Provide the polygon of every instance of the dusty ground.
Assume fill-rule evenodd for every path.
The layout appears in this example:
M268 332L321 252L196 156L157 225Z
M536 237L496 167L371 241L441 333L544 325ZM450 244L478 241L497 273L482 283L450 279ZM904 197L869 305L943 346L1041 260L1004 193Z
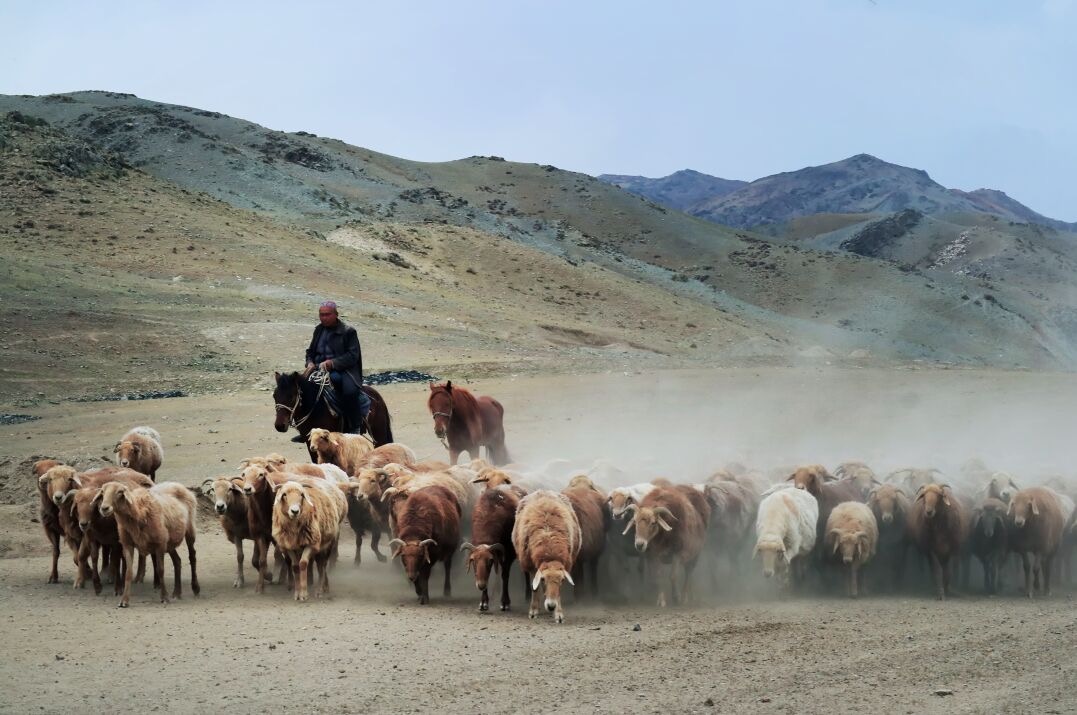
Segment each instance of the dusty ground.
M107 705L119 711L260 711L275 707L323 712L374 711L514 712L539 708L578 712L1077 712L1077 615L1070 592L1045 600L967 596L939 604L924 593L885 597L780 600L765 588L665 612L645 605L566 604L567 624L527 620L517 577L513 612L478 614L473 583L457 570L453 598L417 607L402 574L365 554L361 569L350 564L354 548L347 529L330 599L298 605L278 586L259 598L249 588L233 590L231 549L210 522L203 524L198 543L202 595L161 607L147 586L136 590L131 610L119 611L114 596L70 591L71 561L61 560L62 585L47 586L43 539L28 518L32 484L10 470L34 454L105 455L116 436L131 424L153 424L166 436L166 463L159 477L191 484L232 467L242 456L282 448L282 438L272 431L269 394L254 392L135 403L67 404L43 408L39 422L2 429L4 551L17 556L0 560L0 683L0 712L55 712ZM831 372L803 369L616 374L491 380L475 386L498 395L507 406L510 447L517 457L537 464L554 457L608 457L628 472L689 479L731 457L764 466L809 458L825 461L860 455L884 469L929 459L947 468L976 453L991 464L1035 474L1066 457L1077 384L1072 376L951 371ZM423 385L385 388L398 437L426 456L440 453L423 406Z

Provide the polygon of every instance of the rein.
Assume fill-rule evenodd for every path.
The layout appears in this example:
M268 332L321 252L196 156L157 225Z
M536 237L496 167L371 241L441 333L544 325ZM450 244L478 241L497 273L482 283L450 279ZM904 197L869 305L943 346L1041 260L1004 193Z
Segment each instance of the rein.
M290 407L279 403L275 403L276 410L287 410L289 413L289 425L294 427L298 430L313 414L324 393L325 390L330 381L330 377L328 373L319 369L310 375L309 380L318 384L319 388L318 394L314 400L314 405L309 412L301 418L297 420L295 416L295 411L299 408L302 398L302 387L297 384L297 392L294 404Z
M438 411L432 412L432 416L436 418L439 416L446 417L449 423L446 427L445 436L439 438L440 441L447 450L451 450L447 441L448 428L451 423L453 415L453 401L451 393L447 393L449 400L449 412L447 413Z

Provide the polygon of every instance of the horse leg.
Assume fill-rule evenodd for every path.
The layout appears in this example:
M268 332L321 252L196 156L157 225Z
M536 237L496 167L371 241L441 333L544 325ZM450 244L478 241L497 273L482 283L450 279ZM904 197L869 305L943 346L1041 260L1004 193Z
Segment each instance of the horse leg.
M456 466L460 455L461 451L450 447L449 452L449 460L450 466Z

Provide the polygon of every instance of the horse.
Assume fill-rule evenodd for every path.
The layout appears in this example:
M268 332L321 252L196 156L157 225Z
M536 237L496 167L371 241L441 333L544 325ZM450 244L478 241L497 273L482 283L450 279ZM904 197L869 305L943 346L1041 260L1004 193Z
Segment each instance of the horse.
M286 432L289 427L295 427L308 445L312 461L316 461L316 455L309 447L309 434L312 429L317 428L340 432L345 428L343 416L333 416L323 399L318 399L321 387L305 379L299 372L283 373L274 372L275 429L279 432ZM363 384L362 389L371 400L371 407L360 429L378 446L392 442L391 419L388 409L381 395L372 387Z
M430 393L428 400L428 408L434 420L434 432L449 452L449 463L456 466L460 453L467 451L472 459L479 457L479 447L486 447L488 460L495 465L504 465L511 461L505 442L505 435L503 423L504 407L495 399L488 396L476 397L465 388L454 387L449 380L444 384L429 383Z

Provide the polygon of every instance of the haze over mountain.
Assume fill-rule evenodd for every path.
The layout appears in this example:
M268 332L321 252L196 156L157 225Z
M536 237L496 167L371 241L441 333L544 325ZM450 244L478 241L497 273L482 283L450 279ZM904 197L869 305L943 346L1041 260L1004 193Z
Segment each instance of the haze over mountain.
M896 165L867 154L859 154L840 161L764 177L751 182L737 182L687 170L659 179L621 175L603 175L599 178L656 202L725 225L747 228L780 223L815 214L885 214L912 208L926 214L972 212L996 215L1011 221L1032 222L1063 230L1073 230L1075 225L1043 216L998 190L980 189L970 192L947 188L932 180L925 171ZM685 176L691 176L691 191L684 190Z
M340 299L371 341L370 367L415 367L466 372L697 365L843 360L890 364L921 360L967 364L1067 367L1077 364L1076 271L1070 234L1028 231L1019 244L989 221L974 230L970 250L960 250L961 236L927 233L897 259L868 239L860 251L833 249L881 217L809 233L802 244L721 225L656 205L590 176L487 156L433 164L409 161L302 132L284 133L208 110L169 105L106 91L43 96L0 96L0 211L4 216L0 296L10 308L0 316L0 329L15 337L0 345L7 371L0 374L2 392L21 394L42 384L34 355L47 354L67 365L54 384L68 395L101 388L102 373L117 376L111 387L173 380L205 389L220 385L220 374L245 366L252 375L290 364L308 337L312 302L327 294Z

